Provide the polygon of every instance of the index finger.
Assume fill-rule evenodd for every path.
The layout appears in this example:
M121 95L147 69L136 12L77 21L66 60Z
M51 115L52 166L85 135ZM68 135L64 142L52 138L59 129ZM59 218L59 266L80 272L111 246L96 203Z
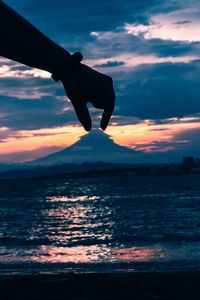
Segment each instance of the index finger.
M78 119L83 126L86 131L90 131L92 124L88 108L86 103L82 102L78 103L75 102L77 101L71 101L77 115Z

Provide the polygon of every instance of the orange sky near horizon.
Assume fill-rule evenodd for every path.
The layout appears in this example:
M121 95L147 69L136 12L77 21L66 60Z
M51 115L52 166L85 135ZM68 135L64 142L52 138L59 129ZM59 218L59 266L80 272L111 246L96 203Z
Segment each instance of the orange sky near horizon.
M106 131L107 134L117 143L121 145L142 150L146 152L150 152L154 151L149 148L153 142L176 142L177 137L186 132L200 129L200 125L195 118L185 118L178 121L173 119L168 124L152 124L151 121L144 121L144 122L132 125L110 125ZM32 151L43 148L52 148L52 152L56 151L53 147L65 148L69 146L77 141L83 135L87 134L82 127L77 125L78 126L68 126L35 130L24 130L11 133L9 137L1 143L0 150L0 155L5 155L26 151ZM7 128L0 128L0 133L9 129ZM181 143L187 143L187 140L181 139ZM163 151L167 151L171 149L163 148Z

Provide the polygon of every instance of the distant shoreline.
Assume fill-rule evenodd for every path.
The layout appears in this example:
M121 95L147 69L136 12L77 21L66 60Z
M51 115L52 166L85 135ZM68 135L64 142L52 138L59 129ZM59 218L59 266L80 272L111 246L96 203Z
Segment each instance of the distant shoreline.
M97 163L71 164L70 165L66 164L46 167L42 166L36 166L38 167L16 169L0 172L0 181L7 180L16 180L27 179L31 180L44 179L61 179L79 177L91 177L122 176L126 176L130 175L135 176L143 176L147 177L162 176L167 176L196 175L200 175L200 169L199 165L196 167L185 166L182 164L165 164L139 165L131 166L101 162Z

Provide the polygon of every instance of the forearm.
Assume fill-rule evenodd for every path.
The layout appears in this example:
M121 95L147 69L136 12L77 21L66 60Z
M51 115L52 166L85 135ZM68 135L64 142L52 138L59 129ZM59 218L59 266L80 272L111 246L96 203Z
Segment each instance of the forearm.
M63 64L68 62L70 58L70 54L64 49L51 40L37 29L31 24L0 0L0 55L32 67L38 68L52 73L56 72Z

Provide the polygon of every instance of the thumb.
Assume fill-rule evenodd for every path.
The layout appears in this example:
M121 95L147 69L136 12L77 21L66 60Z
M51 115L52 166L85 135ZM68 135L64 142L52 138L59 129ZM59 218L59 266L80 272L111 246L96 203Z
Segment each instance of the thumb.
M86 131L90 131L90 130L92 126L91 118L90 117L88 107L86 102L78 103L75 101L71 101L75 111L78 118L78 119Z

